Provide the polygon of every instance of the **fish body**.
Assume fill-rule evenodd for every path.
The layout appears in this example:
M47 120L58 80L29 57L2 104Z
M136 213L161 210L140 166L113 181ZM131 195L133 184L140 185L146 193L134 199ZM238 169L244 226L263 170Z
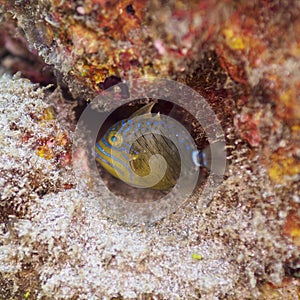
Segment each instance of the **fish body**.
M168 190L175 186L183 165L190 167L206 166L209 149L205 149L201 152L192 147L184 132L172 124L163 119L159 113L156 114L150 113L155 103L151 103L144 106L127 119L122 120L111 126L99 141L95 144L95 157L102 167L106 169L110 174L130 185L141 188L149 188L159 190ZM178 142L177 145L180 145L180 152L174 142L174 138ZM173 132L173 135L168 137L168 132Z

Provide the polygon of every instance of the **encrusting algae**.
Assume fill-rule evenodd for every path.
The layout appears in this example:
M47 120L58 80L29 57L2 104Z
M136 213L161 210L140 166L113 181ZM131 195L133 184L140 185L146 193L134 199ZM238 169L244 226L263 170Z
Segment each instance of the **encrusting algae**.
M54 91L42 89L23 79L15 79L5 76L0 79L0 104L2 113L0 123L0 204L0 272L0 299L38 298L53 299L134 299L138 298L197 299L291 299L299 299L299 97L300 9L297 1L264 1L260 2L214 1L186 1L176 0L163 4L159 1L130 2L126 0L106 1L34 1L0 0L0 73L21 71L24 76L45 85L52 83L59 86L60 100L73 101L77 114L101 91L115 84L148 75L172 78L187 84L205 97L216 113L224 129L230 162L224 182L208 208L199 207L194 203L186 203L175 213L147 229L119 225L101 214L101 199L110 197L104 192L97 200L87 187L75 189L70 160L85 159L84 155L72 158L70 154L72 129L76 126L74 119L66 121L61 117L71 112L70 106L61 106L55 96L45 104L46 95ZM49 75L45 63L53 66L55 75ZM32 52L23 50L17 44L28 45ZM38 53L45 62L36 64ZM200 252L204 259L190 257Z

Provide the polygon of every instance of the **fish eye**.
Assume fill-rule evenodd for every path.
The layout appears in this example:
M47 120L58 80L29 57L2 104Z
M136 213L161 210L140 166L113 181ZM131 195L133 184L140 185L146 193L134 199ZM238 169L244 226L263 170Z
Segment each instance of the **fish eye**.
M123 139L121 135L114 131L113 131L109 134L108 139L109 143L113 146L117 147L121 146L121 145L123 141Z
M118 137L114 135L113 136L112 135L110 139L112 142L116 142L118 139Z

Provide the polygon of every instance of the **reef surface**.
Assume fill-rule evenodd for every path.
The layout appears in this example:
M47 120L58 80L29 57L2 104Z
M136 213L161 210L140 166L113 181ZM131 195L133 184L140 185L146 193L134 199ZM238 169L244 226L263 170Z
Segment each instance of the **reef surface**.
M0 247L0 299L252 299L299 299L300 211L300 99L299 90L300 9L298 1L256 1L251 4L233 1L123 1L56 1L0 1L0 74L0 134L0 218L1 224ZM71 157L72 138L78 117L86 104L102 91L120 82L128 82L143 76L167 77L188 85L205 97L218 116L226 136L229 164L224 181L208 208L199 206L197 197L186 203L173 214L153 225L133 226L121 224L104 216L99 201L88 185L77 185L71 162L84 161L84 153Z

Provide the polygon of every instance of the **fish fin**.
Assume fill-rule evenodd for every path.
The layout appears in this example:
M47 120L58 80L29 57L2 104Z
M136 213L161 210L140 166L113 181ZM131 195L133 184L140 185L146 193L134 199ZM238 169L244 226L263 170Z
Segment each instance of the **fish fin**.
M155 102L151 102L143 106L131 115L130 118L131 118L142 115L147 114L151 114L152 109L153 107L156 103Z
M185 116L189 115L188 114L187 112L183 113L180 110L180 106L175 104L174 103L171 109L167 115L172 118L183 124L184 122L184 126L189 132L192 132L193 128L191 123L187 123L183 121L185 120Z
M218 175L222 175L227 171L229 166L228 163L226 156L226 146L225 141L218 141L212 143L204 148L202 152L202 156L203 166L210 170L211 170L213 164L214 162L214 173ZM212 156L212 148L214 148L214 161L212 161L213 157Z
M159 121L160 119L160 112L156 113L153 117L153 120Z
M198 167L202 166L202 164L200 162L199 156L200 157L202 153L198 150L194 150L192 153L192 159L194 164Z
M176 115L176 112L178 108L177 108L175 104L174 103L169 113L168 114L169 117L173 117L173 119Z

